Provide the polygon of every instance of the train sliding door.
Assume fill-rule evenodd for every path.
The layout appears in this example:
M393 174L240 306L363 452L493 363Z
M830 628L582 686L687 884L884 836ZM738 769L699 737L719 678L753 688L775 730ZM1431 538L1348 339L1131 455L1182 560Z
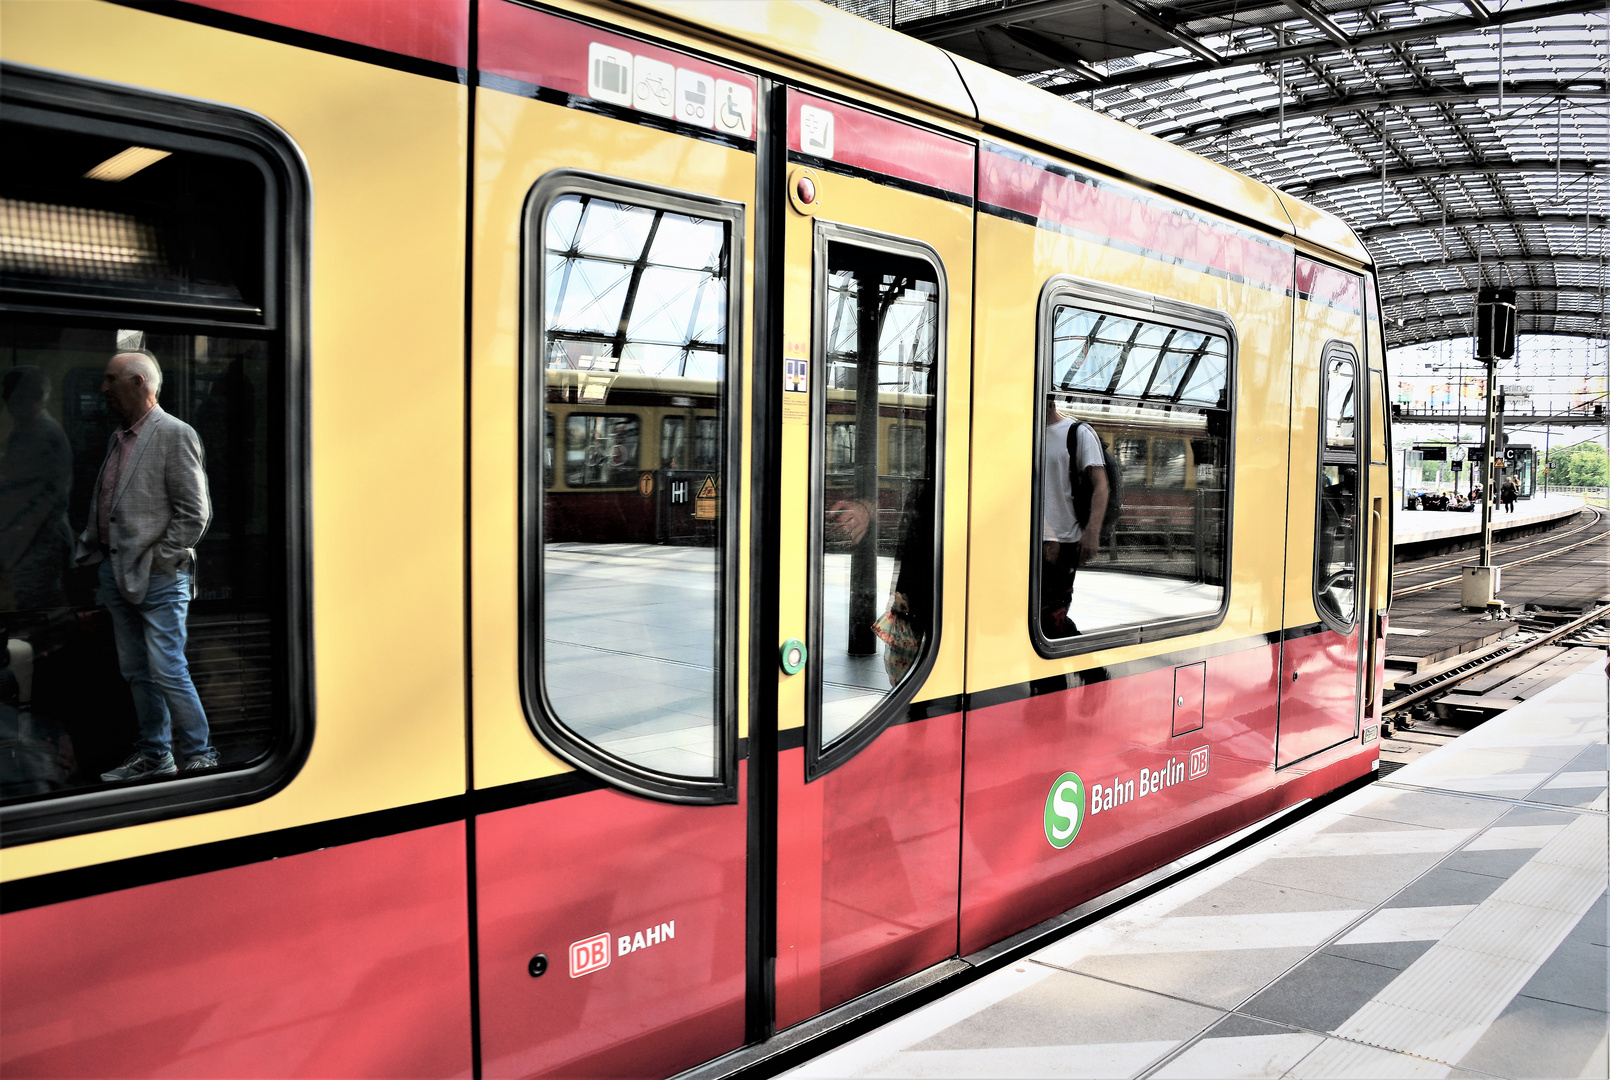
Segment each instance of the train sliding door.
M775 1020L778 1030L956 955L962 728L959 699L962 683L973 149L971 144L792 89L787 96L788 208L784 236L781 579Z
M482 0L475 130L473 305L470 376L474 846L481 1068L485 1076L665 1076L740 1046L745 1036L747 835L744 781L746 546L740 539L751 317L756 77L701 57L501 0Z
M1370 384L1363 363L1363 281L1360 276L1299 256L1296 261L1290 461L1287 569L1276 765L1283 768L1359 734L1362 665L1366 635L1360 609L1371 600L1361 561L1370 527L1367 462Z

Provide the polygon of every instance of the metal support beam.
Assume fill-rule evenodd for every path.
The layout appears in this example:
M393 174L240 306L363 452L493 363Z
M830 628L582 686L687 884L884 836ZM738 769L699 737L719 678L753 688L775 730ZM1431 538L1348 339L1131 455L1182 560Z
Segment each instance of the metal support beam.
M1303 118L1372 112L1384 107L1404 108L1471 103L1497 99L1499 90L1494 86L1385 94L1360 94L1343 97L1327 97L1287 103L1284 111L1287 121ZM1169 128L1142 128L1150 134L1172 142L1182 143L1277 122L1279 111L1277 107L1234 114L1223 118ZM1507 95L1527 99L1558 99L1589 101L1610 99L1610 86L1590 84L1582 81L1509 80L1504 88Z
M1366 243L1383 238L1434 232L1444 228L1460 229L1481 226L1490 227L1569 226L1587 231L1604 229L1607 223L1601 218L1589 226L1585 225L1582 214L1555 213L1526 215L1496 219L1490 215L1482 216L1456 217L1420 222L1379 226L1358 231L1357 235Z
M1328 16L1301 0L1282 0L1287 7L1301 16L1343 49L1349 49L1353 47L1351 38Z
M1002 33L1013 41L1060 68L1083 77L1100 77L1100 73L1075 52L1048 36L1027 28L1013 25L1004 25L999 28Z
M1410 180L1434 179L1455 176L1490 176L1525 174L1548 175L1557 171L1573 175L1602 175L1610 171L1605 162L1588 159L1557 161L1541 160L1534 162L1475 162L1413 166L1402 166L1387 170L1386 179L1388 183ZM1380 183L1382 175L1378 168L1329 178L1294 180L1281 189L1308 199L1315 194Z
M1352 36L1350 49L1461 34L1484 27L1517 23L1535 24L1553 17L1603 11L1604 0L1555 0L1551 3L1515 6L1493 13L1486 21L1470 15L1424 20L1403 26ZM1111 74L1097 83L1083 80L1047 89L1055 93L1070 95L1105 88L1169 80L1226 67L1254 66L1291 58L1330 55L1344 50L1329 38L1295 45L1277 46L1224 55L1217 62L1190 61L1142 66ZM1015 7L994 9L993 24L1009 19L1015 22L1022 20ZM899 27L913 34L920 21Z
M1574 412L1561 414L1505 414L1502 418L1505 428L1534 427L1539 425L1568 427L1573 426L1603 426L1605 418L1587 413ZM1484 414L1466 413L1440 413L1432 411L1405 411L1393 414L1392 424L1478 425L1484 421Z
M1475 288L1432 290L1393 296L1382 296L1381 301L1383 308L1388 310L1403 305L1444 301L1464 301L1476 296L1479 290ZM1524 296L1604 296L1604 290L1593 286L1563 285L1531 285L1517 284L1515 288L1518 294ZM1523 306L1521 314L1544 314L1539 311L1529 311Z
M925 41L934 42L1008 24L1021 24L1037 19L1054 17L1067 12L1090 8L1092 0L1024 0L1026 2L983 5L956 12L901 22L895 27L902 32Z
M1139 0L1111 0L1114 5L1126 11L1137 20L1197 57L1211 69L1223 66L1227 62L1225 57L1203 44L1192 35L1175 27L1153 12Z
M1563 254L1527 256L1517 252L1512 254L1487 255L1449 259L1432 259L1377 266L1379 280L1383 283L1411 274L1427 270L1484 267L1519 269L1535 266L1541 268L1559 265L1576 265L1607 266L1606 255Z

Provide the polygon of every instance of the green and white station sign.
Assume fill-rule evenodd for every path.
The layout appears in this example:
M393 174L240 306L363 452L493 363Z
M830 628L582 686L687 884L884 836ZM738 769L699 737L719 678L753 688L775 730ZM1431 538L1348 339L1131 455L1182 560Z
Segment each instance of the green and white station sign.
M1045 804L1044 817L1045 836L1053 848L1061 849L1067 847L1078 834L1086 815L1086 787L1080 776L1072 772L1066 772L1060 775L1052 785Z

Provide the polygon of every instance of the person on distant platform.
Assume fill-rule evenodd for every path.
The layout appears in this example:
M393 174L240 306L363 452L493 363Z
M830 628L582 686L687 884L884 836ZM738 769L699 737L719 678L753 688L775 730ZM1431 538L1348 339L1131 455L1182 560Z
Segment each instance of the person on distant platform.
M101 389L111 411L123 422L110 438L107 454L93 487L89 520L75 547L77 565L99 564L98 599L112 616L119 666L132 691L139 731L133 753L122 765L101 775L103 781L116 782L177 776L181 769L171 752L176 741L186 776L218 768L218 754L210 743L208 721L190 675L185 650L196 546L209 524L211 509L201 441L194 429L157 405L163 375L154 355L142 349L118 351L105 368Z
M1517 494L1516 486L1513 480L1505 477L1500 490L1506 513L1513 513Z

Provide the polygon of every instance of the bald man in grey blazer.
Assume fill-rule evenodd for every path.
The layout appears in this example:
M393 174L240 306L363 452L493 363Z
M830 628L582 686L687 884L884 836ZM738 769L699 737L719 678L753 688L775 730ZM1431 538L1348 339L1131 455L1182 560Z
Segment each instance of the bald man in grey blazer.
M122 423L109 442L108 451L93 488L89 522L76 543L77 565L100 564L98 598L112 616L120 670L130 685L140 729L134 752L122 766L102 774L102 781L118 782L199 773L218 768L218 754L210 743L207 718L192 681L184 652L195 552L211 516L202 444L195 430L157 405L163 376L154 356L143 350L127 350L112 356L103 376L101 392ZM184 764L175 764L175 743Z

